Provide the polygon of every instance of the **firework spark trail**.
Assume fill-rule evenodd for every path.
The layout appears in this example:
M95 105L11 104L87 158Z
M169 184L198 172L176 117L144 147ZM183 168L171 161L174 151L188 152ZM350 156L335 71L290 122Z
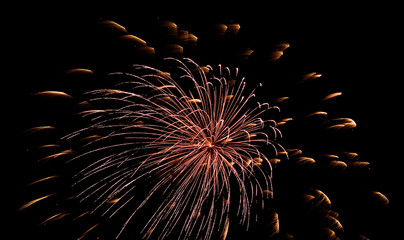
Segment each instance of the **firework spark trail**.
M215 230L228 228L228 219L233 188L238 186L239 197L237 214L241 216L240 223L249 225L250 209L255 196L260 196L263 205L264 191L272 191L271 174L272 170L270 160L258 149L263 145L273 146L275 156L280 148L285 151L275 140L281 134L272 120L264 120L259 116L271 109L280 109L265 103L258 103L254 109L248 106L255 96L253 91L245 98L245 82L243 77L236 85L234 80L239 78L237 68L234 77L229 69L220 67L218 76L213 75L209 77L205 70L190 59L179 60L167 57L166 61L175 65L180 74L176 81L170 75L154 68L142 65L134 65L135 70L146 73L140 75L120 72L110 74L111 76L122 77L130 80L121 82L117 85L131 90L107 89L94 90L87 93L90 104L107 101L112 107L100 110L86 111L82 116L90 118L91 126L79 130L64 137L65 139L78 138L95 129L108 131L104 137L96 138L85 144L87 151L73 158L68 162L92 159L84 168L75 175L76 185L86 186L77 196L83 201L93 201L96 206L93 212L105 207L110 201L114 202L102 214L111 217L131 202L134 197L131 193L143 181L148 181L149 190L146 196L132 212L117 235L117 239L138 211L148 203L156 195L162 194L161 202L143 228L144 237L148 238L156 228L162 228L159 238L166 238L180 222L185 220L180 235L187 238L196 230L198 235L205 230L205 239L209 239ZM192 82L192 88L187 90L180 86L181 81ZM273 134L266 134L264 128L268 128ZM214 68L207 66L208 72L214 72ZM237 186L230 183L233 178L237 181ZM207 215L202 214L206 207ZM196 228L198 221L201 227Z

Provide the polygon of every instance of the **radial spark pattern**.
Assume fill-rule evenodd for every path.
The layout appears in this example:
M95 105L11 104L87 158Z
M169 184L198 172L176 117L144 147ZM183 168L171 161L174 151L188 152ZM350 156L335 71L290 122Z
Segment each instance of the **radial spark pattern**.
M244 78L240 78L236 68L234 74L230 69L218 66L217 74L211 66L200 67L190 59L178 60L170 58L166 62L175 66L173 75L147 66L134 65L134 73L112 73L113 77L124 78L115 89L102 89L88 92L89 103L95 106L109 104L109 108L83 111L82 115L91 119L91 125L65 137L66 139L81 138L94 131L104 131L104 137L98 137L86 144L86 151L70 161L82 161L91 159L86 167L75 176L76 183L86 187L77 195L83 201L91 199L104 216L112 216L126 206L126 210L131 212L121 230L130 222L139 210L158 195L161 200L157 205L154 213L142 231L147 235L157 228L161 228L160 237L165 238L177 225L181 226L181 237L189 237L193 231L203 234L206 239L211 238L212 231L225 228L229 210L235 203L242 222L248 224L251 204L255 198L262 199L271 196L271 164L268 159L260 150L260 146L272 145L275 155L282 147L274 141L281 135L273 120L262 119L260 115L271 109L280 110L275 106L271 106L267 103L254 102L254 92L246 94ZM134 200L136 189L146 182L145 190L147 194L143 200ZM181 84L191 85L190 90L184 89ZM133 207L132 202L138 202L137 207Z
M356 152L358 139L357 122L347 116L343 104L349 94L334 85L331 75L324 70L321 74L302 67L297 46L291 45L280 39L268 39L259 33L268 31L267 25L261 29L250 25L251 31L238 23L220 24L205 24L199 29L163 20L132 25L136 35L131 35L121 24L105 19L94 26L95 30L89 39L91 47L82 54L96 53L87 64L68 64L68 69L63 68L62 83L32 89L32 103L27 108L30 123L25 133L29 155L39 167L32 171L34 175L23 191L30 196L18 205L18 211L36 218L37 236L43 239L274 239L374 239L380 231L379 220L390 206L389 199L380 192L371 190L374 186L369 178L371 162ZM258 36L264 41L254 41L253 36ZM40 230L46 225L46 233Z

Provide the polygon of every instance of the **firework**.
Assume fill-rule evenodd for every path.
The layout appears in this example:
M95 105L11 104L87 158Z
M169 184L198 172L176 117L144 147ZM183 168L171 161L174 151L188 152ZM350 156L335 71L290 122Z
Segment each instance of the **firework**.
M81 115L86 118L90 118L91 125L64 137L66 140L77 139L89 139L88 132L102 131L104 136L96 138L85 144L86 151L69 161L88 161L88 166L75 175L75 184L87 186L77 196L82 202L97 196L91 202L106 216L111 217L131 202L140 183L148 182L146 197L135 210L125 209L132 212L122 228L121 232L139 210L157 195L163 199L144 228L145 235L164 224L160 237L165 238L177 224L182 225L181 236L187 238L192 231L205 232L204 237L209 240L217 224L220 229L225 228L229 211L233 204L239 204L238 209L242 223L249 221L250 207L256 194L263 198L263 191L272 191L271 180L271 164L268 159L260 150L261 145L271 145L275 153L282 147L274 141L282 134L275 126L274 120L266 120L261 118L264 112L278 108L267 103L257 103L255 108L249 108L254 98L254 93L245 94L245 80L229 70L220 66L216 76L211 66L206 66L208 73L190 59L178 60L170 57L167 61L177 65L178 75L175 79L168 73L146 66L134 65L134 69L144 73L138 74L117 72L110 75L123 79L117 88L95 90L87 93L89 104L97 106L100 101L113 102L111 108L82 111ZM192 84L190 90L184 89L180 86L181 81ZM206 216L202 209L209 209ZM238 195L240 199L234 200L234 195ZM183 217L186 222L178 223Z
M119 53L108 49L101 71L78 68L66 71L67 78L91 79L92 83L102 74L102 89L83 84L84 93L54 90L37 92L34 97L50 100L75 112L60 129L49 125L30 128L26 135L37 135L58 131L55 142L43 141L36 150L44 153L39 158L40 163L50 163L64 170L36 178L28 187L62 180L67 174L66 187L42 195L21 205L20 211L54 200L58 203L58 211L49 213L39 223L45 225L68 219L80 228L73 238L84 239L93 234L107 239L114 238L125 239L133 234L139 238L221 239L253 236L286 239L297 237L315 239L335 239L347 234L337 208L331 207L335 191L329 185L340 183L337 201L346 201L353 196L345 196L346 188L354 189L355 185L349 186L343 178L352 175L364 176L371 163L360 160L358 154L346 149L339 151L330 147L344 134L353 132L358 125L353 119L337 116L326 106L345 96L337 89L316 92L315 86L325 77L316 72L303 73L292 81L298 90L293 88L291 82L278 81L279 73L272 75L267 71L283 59L284 51L291 46L287 43L277 43L270 47L255 50L240 48L235 40L242 26L234 23L212 25L211 40L206 41L168 21L159 21L157 25L158 41L150 43L144 36L131 35L123 26L111 21L103 21L98 25L125 50ZM390 202L381 192L369 191L364 199L372 199L385 208ZM257 79L263 75L274 82L270 89L260 88L267 83ZM123 71L113 71L123 66ZM212 65L205 64L212 59ZM114 46L113 50L123 50Z

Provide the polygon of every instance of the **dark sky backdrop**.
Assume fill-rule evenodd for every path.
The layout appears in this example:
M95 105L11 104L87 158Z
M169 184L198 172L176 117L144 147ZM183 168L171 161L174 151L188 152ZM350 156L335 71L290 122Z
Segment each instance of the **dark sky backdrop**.
M142 25L142 21L152 21L158 18L174 21L185 29L206 23L235 22L251 32L250 37L258 42L273 41L282 41L291 43L291 48L284 54L293 54L299 68L318 72L331 81L339 84L338 88L343 90L345 117L352 117L358 125L360 147L360 152L364 160L374 161L375 168L374 172L379 182L379 191L384 192L395 205L394 190L398 181L399 165L402 158L400 143L401 136L400 120L401 108L399 84L403 75L397 75L397 60L399 43L396 38L398 30L398 17L392 7L385 6L347 5L311 6L291 8L288 4L277 4L244 6L245 1L238 6L228 8L202 3L195 7L181 7L174 4L164 10L152 6L136 5L130 8L122 5L123 10L85 10L78 5L66 9L62 6L45 8L38 7L15 12L12 17L11 42L12 53L10 57L12 65L12 73L7 94L6 105L12 104L11 115L12 133L10 150L17 151L17 157L22 149L18 147L20 134L29 123L22 112L24 101L29 101L29 94L41 90L49 90L47 86L54 86L60 73L69 68L88 64L88 56L91 52L86 52L91 36L88 30L99 19L111 19L127 27L130 32L130 26ZM11 192L20 190L21 183L21 159L12 159L11 167L15 177ZM17 199L14 208L21 201Z

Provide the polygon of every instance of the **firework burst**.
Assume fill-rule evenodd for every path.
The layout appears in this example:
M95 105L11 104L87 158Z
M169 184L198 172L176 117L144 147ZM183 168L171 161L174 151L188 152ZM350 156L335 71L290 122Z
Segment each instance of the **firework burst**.
M97 106L100 101L110 103L111 108L82 111L83 117L90 118L91 125L64 137L66 140L89 138L88 132L103 131L105 136L97 137L84 145L86 151L69 161L88 161L88 166L75 175L77 185L85 183L86 187L76 196L83 201L90 199L97 206L94 210L103 209L102 215L110 217L132 202L139 184L147 182L147 196L132 213L122 227L121 232L142 206L147 205L157 194L162 200L144 228L146 235L163 225L160 237L165 238L177 225L181 225L181 236L187 238L194 231L203 232L206 239L211 238L213 230L221 229L225 227L230 209L235 201L243 224L249 221L250 207L256 197L263 199L265 191L272 192L271 179L271 164L266 156L260 151L260 147L267 145L272 146L275 154L283 148L274 141L282 134L275 126L275 121L261 118L264 112L278 108L267 103L257 103L255 108L250 108L254 95L253 91L245 96L245 80L238 76L237 68L233 74L230 69L219 66L217 76L211 66L201 67L188 58L181 61L170 58L165 60L176 64L176 80L168 73L146 66L134 65L135 72L142 72L138 74L117 72L110 75L120 78L124 78L116 88L96 90L88 92L88 103ZM181 81L191 84L190 90L184 89L180 86ZM185 222L178 223L183 217ZM209 209L205 215L203 209ZM233 196L240 196L237 201Z
M72 238L83 239L95 236L104 239L125 239L131 236L148 239L218 239L265 236L270 239L337 239L344 236L366 237L362 233L343 228L348 218L340 217L340 208L330 207L334 197L340 202L350 202L352 197L344 193L358 190L358 185L352 184L354 175L360 178L368 173L370 163L359 159L358 155L335 140L357 128L357 123L351 118L337 116L326 107L344 96L340 90L324 90L321 84L323 76L317 72L282 75L282 57L289 44L283 42L257 49L243 48L237 38L241 28L239 24L216 24L208 31L210 39L204 40L168 21L158 21L151 37L155 42L145 42L145 38L132 35L122 26L112 21L102 21L97 25L104 31L102 47L114 42L105 57L101 54L100 67L92 70L77 68L66 71L66 78L80 80L80 88L44 91L32 95L52 105L45 118L58 118L52 123L29 129L26 135L42 139L35 148L41 165L50 165L27 188L59 182L53 192L46 190L44 194L22 204L19 210L27 211L40 203L55 201L58 209L46 212L39 225L50 225L54 222L67 222L78 229ZM379 192L368 190L361 199L376 202L383 208L389 204L389 200ZM271 88L263 89L261 81L262 76L271 81Z

